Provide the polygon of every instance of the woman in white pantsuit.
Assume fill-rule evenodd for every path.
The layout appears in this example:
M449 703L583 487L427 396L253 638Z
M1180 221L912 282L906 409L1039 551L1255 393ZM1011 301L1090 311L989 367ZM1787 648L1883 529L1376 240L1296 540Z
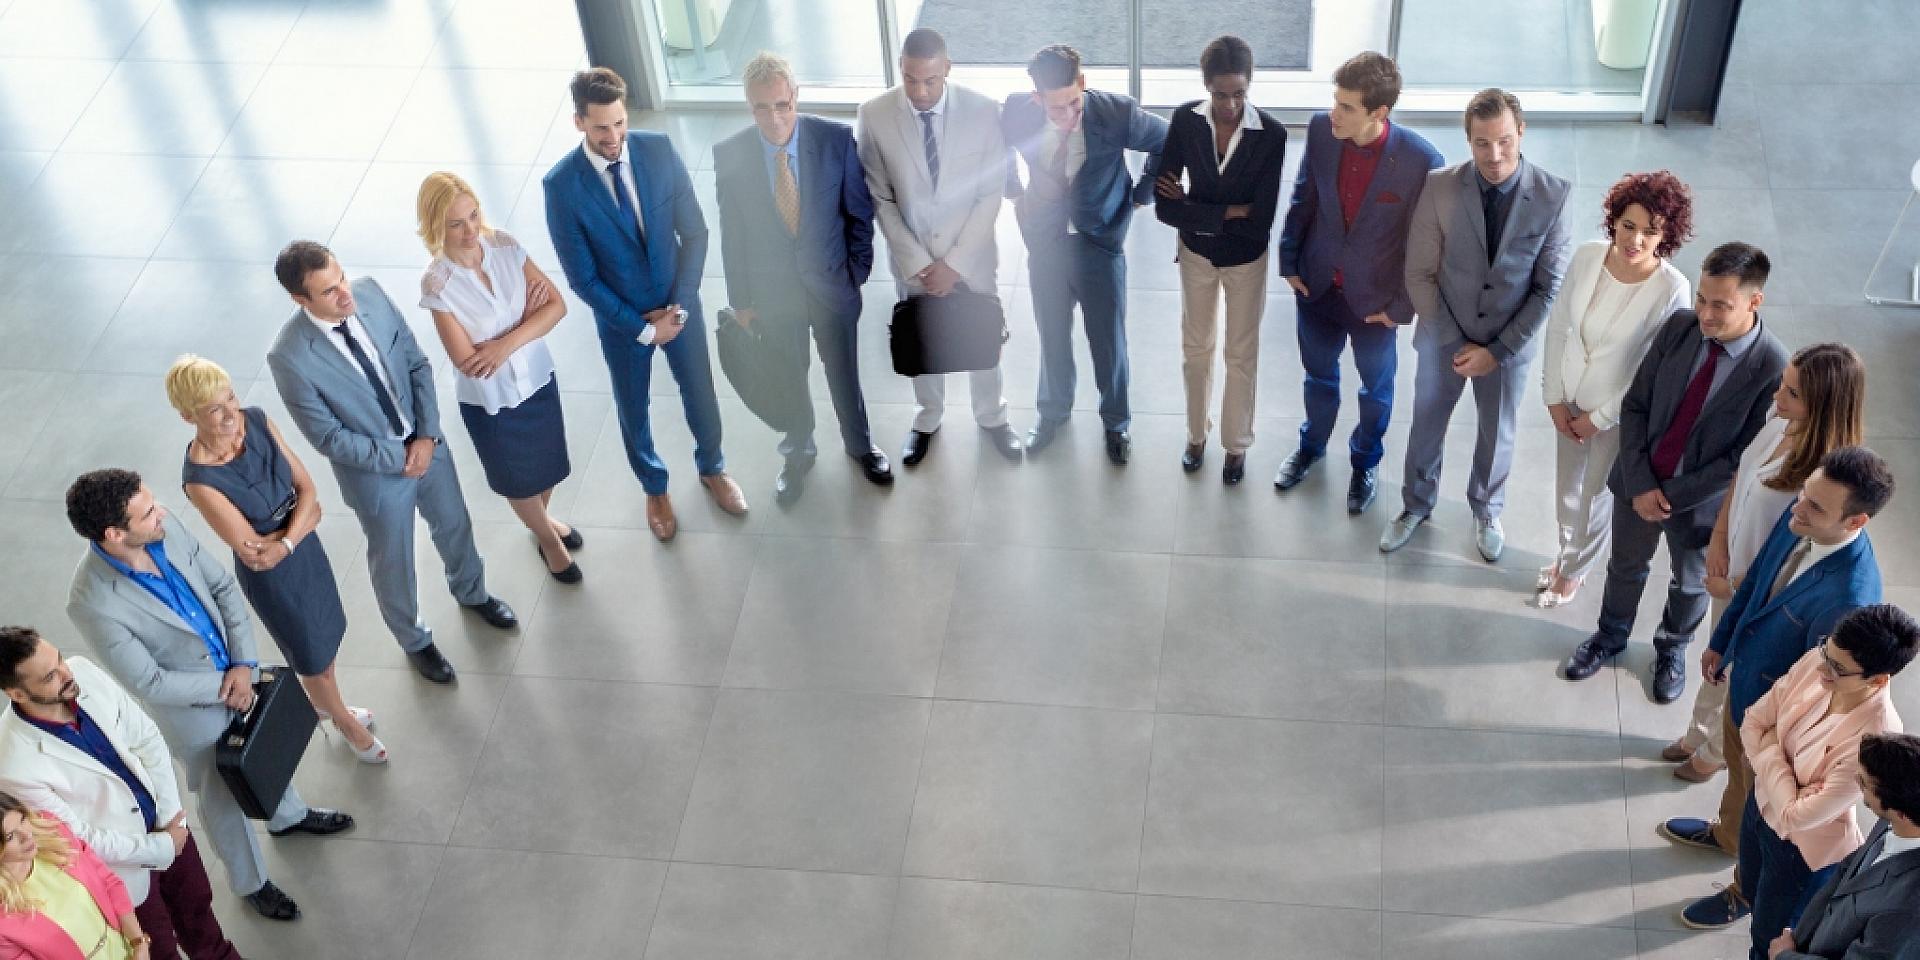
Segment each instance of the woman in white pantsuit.
M1623 176L1602 201L1609 239L1589 242L1576 249L1565 281L1549 316L1543 369L1545 402L1558 435L1556 492L1559 551L1553 563L1542 570L1537 585L1540 607L1555 607L1571 600L1588 571L1608 546L1612 499L1605 483L1619 449L1618 422L1621 402L1652 339L1667 318L1691 302L1690 284L1669 258L1691 235L1691 191L1668 171Z

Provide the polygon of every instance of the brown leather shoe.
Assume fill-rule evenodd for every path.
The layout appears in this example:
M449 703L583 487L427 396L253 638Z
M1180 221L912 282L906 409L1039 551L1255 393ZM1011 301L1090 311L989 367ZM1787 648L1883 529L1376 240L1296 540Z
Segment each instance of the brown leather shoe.
M1724 768L1724 764L1702 764L1697 756L1688 759L1674 768L1673 777L1691 783L1702 783L1711 779Z
M736 517L746 515L749 508L743 492L736 482L727 474L722 473L700 477L701 481L717 505L725 512Z
M668 495L647 495L646 512L648 526L659 541L664 542L671 541L677 532L677 521Z
M1660 755L1661 759L1670 762L1678 763L1690 759L1693 754L1692 750L1684 746L1683 741L1677 740L1664 747Z

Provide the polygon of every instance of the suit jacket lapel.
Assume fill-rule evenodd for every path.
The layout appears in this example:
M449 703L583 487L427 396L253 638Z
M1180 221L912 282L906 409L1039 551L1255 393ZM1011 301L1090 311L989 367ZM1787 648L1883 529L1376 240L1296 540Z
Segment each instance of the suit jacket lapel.
M935 192L930 171L926 162L921 123L916 111L902 89L897 96L896 124L912 164L929 191ZM944 120L950 121L954 105L949 92L949 99L945 106ZM936 131L936 147L944 151L945 143L938 141L940 131ZM943 122L936 126L949 125Z
M824 209L827 199L824 193L813 189L809 185L829 182L831 178L823 175L824 165L821 137L807 134L808 118L802 116L797 123L793 137L798 138L794 148L799 159L796 177L796 188L799 199L799 233L804 233L807 223L828 222L831 209Z
M1815 589L1838 565L1851 559L1863 548L1865 534L1861 533L1852 543L1815 563L1809 568L1800 573L1776 594L1769 598L1758 614L1764 615L1780 605L1808 591ZM1777 568L1773 576L1778 576Z
M1486 224L1478 180L1473 166L1470 162L1463 165L1460 175L1458 199L1462 213L1466 218L1470 226L1470 232L1483 257L1487 255L1486 242Z
M1327 198L1331 203L1334 216L1330 218L1334 227L1345 237L1347 229L1341 210L1338 179L1340 156L1343 149L1343 141L1333 135L1329 126L1328 143L1316 157L1309 153L1309 160L1315 164L1315 179L1318 189L1325 192Z
M576 161L574 165L579 182L579 190L590 198L588 202L600 208L605 215L621 228L627 237L634 242L639 243L638 231L635 223L621 213L610 190L589 158L583 145L575 150ZM632 145L630 141L627 147L627 159L631 161ZM635 179L636 187L640 179L636 173ZM638 206L639 198L634 196L634 201Z
M343 354L337 345L329 340L334 334L323 332L305 316L297 316L295 322L302 324L307 331L309 347L321 360L322 364L334 367L338 373L356 383L364 383L365 374Z
M1494 257L1495 262L1506 253L1515 235L1519 232L1519 225L1526 222L1531 195L1533 172L1531 166L1522 158L1521 164L1512 176L1522 178L1512 187L1516 192L1501 231ZM1484 247L1484 213L1482 213L1482 242Z
M1401 135L1397 124L1389 124L1381 149L1381 155L1355 218L1356 225L1374 208L1381 193L1385 191L1385 183L1394 176L1398 158L1396 149ZM1406 202L1403 196L1399 202ZM1484 227L1481 232L1484 236Z
M94 561L99 564L110 577L110 588L117 596L166 625L199 636L183 618L143 586L94 557Z

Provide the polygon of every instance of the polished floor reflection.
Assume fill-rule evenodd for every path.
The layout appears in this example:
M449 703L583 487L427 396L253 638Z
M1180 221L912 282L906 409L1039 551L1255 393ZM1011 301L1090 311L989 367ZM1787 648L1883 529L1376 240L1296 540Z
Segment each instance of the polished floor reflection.
M1397 493L1412 367L1405 366L1382 503L1360 521L1343 514L1341 478L1323 475L1281 497L1267 484L1302 416L1290 301L1269 304L1249 483L1227 490L1212 471L1182 475L1177 286L1169 231L1147 218L1130 241L1136 460L1120 470L1104 460L1088 382L1069 432L1043 456L1015 468L980 443L960 407L929 460L883 491L826 457L798 505L774 506L775 437L722 388L729 463L756 506L744 523L718 513L699 492L677 403L656 408L683 529L670 548L654 543L621 448L590 315L577 303L555 334L576 469L553 506L587 533L582 588L552 583L505 504L486 491L462 430L449 426L494 590L519 608L524 629L506 636L464 617L428 573L422 606L462 677L448 689L418 681L378 622L355 525L325 471L318 472L351 625L341 656L343 686L379 714L392 766L370 769L316 740L298 777L308 799L352 810L361 826L342 839L264 841L275 877L305 908L298 923L268 924L221 891L218 911L249 957L279 960L882 958L1241 960L1264 957L1702 960L1743 955L1743 939L1682 932L1673 908L1725 877L1728 861L1673 848L1653 832L1661 817L1711 810L1717 787L1680 785L1655 756L1685 714L1649 704L1640 675L1652 651L1640 636L1622 667L1575 686L1554 677L1556 662L1593 622L1598 590L1550 613L1524 602L1550 541L1551 429L1536 400L1526 402L1503 562L1477 560L1457 467L1432 526L1390 559L1374 547ZM80 546L61 516L61 494L78 471L111 464L140 469L173 507L188 429L165 404L161 373L189 349L227 365L245 398L282 417L263 354L290 307L269 270L279 245L297 235L330 241L350 271L380 278L438 360L429 318L411 307L426 258L413 235L413 194L426 171L456 169L550 272L538 176L575 143L563 82L585 57L567 0L0 0L0 529L0 615L72 643L63 598ZM1920 65L1901 44L1905 0L1845 0L1807 30L1800 3L1747 2L1719 127L1533 126L1527 154L1575 181L1582 234L1596 234L1600 191L1624 170L1669 166L1698 189L1700 237L1680 255L1690 273L1710 244L1738 237L1764 246L1779 265L1764 314L1790 345L1843 338L1869 358L1871 439L1910 487L1872 528L1894 599L1920 608L1920 312L1864 306L1857 293L1905 195L1920 128L1887 120L1920 115ZM911 415L909 389L886 364L887 283L872 284L862 334L864 379L879 440L896 450ZM1006 371L1017 424L1028 425L1038 365L1022 255L1010 213L1000 223L1013 334ZM712 143L747 122L740 112L636 116L676 138L713 213ZM1457 122L1414 122L1455 160L1466 154ZM1901 679L1895 699L1920 718L1920 678ZM709 309L726 300L717 253L707 263ZM1455 424L1456 463L1472 434L1464 405Z

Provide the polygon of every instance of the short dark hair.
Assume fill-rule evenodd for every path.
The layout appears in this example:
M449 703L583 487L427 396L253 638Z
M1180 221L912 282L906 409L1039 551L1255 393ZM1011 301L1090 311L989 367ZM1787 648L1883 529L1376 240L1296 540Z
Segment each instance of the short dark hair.
M1517 127L1524 124L1524 115L1519 99L1513 94L1498 88L1487 88L1475 94L1470 100L1464 112L1463 125L1467 133L1471 137L1471 123L1476 119L1495 120L1503 113L1510 113Z
M619 74L612 69L602 66L580 71L573 76L569 86L576 117L585 117L589 106L623 103L627 94L627 84Z
M297 240L288 244L278 255L274 268L277 280L290 294L304 298L309 296L305 287L306 275L326 268L333 258L331 251L324 244L307 240Z
M1831 641L1851 655L1866 677L1897 674L1909 664L1920 649L1920 624L1898 606L1884 602L1857 608L1846 615L1834 629L1830 637Z
M902 42L901 57L908 59L928 59L943 58L949 54L945 38L933 28L919 27L908 33Z
M1071 85L1081 74L1081 54L1071 46L1064 44L1051 44L1041 48L1029 59L1026 70L1038 90L1045 91L1057 90Z
M1610 240L1615 225L1631 205L1640 204L1651 216L1660 219L1661 239L1655 250L1656 257L1668 258L1693 236L1691 188L1669 171L1663 169L1654 172L1626 174L1611 187L1602 202L1604 212L1603 226Z
M0 690L20 688L24 686L23 678L19 676L19 666L36 651L41 638L37 631L30 626L0 626Z
M1770 273L1770 258L1757 247L1743 242L1729 242L1716 247L1707 255L1702 267L1703 276L1722 278L1738 277L1740 287L1763 288Z
M140 475L132 471L118 468L105 468L82 474L70 486L66 494L67 517L74 531L90 542L101 542L109 528L125 528L128 523L128 504L143 484Z
M1878 733L1865 735L1860 742L1859 755L1861 767L1873 781L1874 791L1883 809L1899 813L1920 824L1920 737L1903 733Z
M1255 65L1253 53L1248 43L1242 38L1232 35L1223 35L1209 42L1200 56L1200 66L1204 83L1209 83L1217 77L1225 75L1241 75L1251 81Z
M1338 88L1361 93L1363 107L1369 112L1385 107L1391 109L1397 102L1402 86L1401 74L1393 60L1385 55L1374 51L1366 51L1352 57L1334 71L1332 78Z
M1827 478L1848 488L1848 496L1844 509L1846 517L1861 514L1874 517L1890 500L1895 490L1895 479L1886 461L1865 446L1844 446L1831 451L1821 460L1820 471Z

